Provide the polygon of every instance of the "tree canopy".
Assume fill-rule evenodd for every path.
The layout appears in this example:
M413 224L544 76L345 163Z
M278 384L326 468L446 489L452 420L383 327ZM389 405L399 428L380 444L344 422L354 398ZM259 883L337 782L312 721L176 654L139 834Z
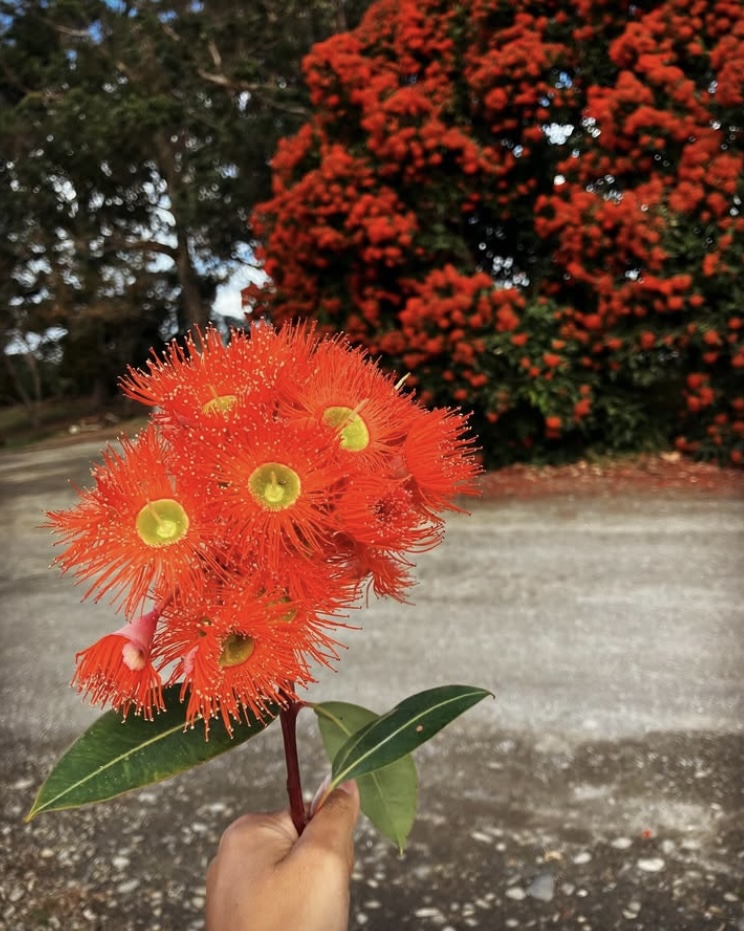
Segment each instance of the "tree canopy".
M268 164L278 138L297 129L307 114L307 93L300 75L300 60L313 43L356 21L364 3L326 0L261 0L244 4L174 0L1 0L0 5L0 297L3 307L0 335L3 347L27 335L34 346L48 332L63 333L59 374L63 390L107 392L127 363L141 363L148 348L167 335L207 321L217 286L240 264L252 260L247 219L252 205L271 191Z
M272 287L245 291L246 304L279 320L309 315L331 328L342 328L400 370L409 370L424 399L437 404L459 401L472 410L489 462L579 453L593 446L617 451L673 442L682 450L735 463L744 461L744 215L744 7L736 0L512 0L377 0L356 30L316 45L304 63L314 112L297 134L282 143L273 164L273 195L253 215Z

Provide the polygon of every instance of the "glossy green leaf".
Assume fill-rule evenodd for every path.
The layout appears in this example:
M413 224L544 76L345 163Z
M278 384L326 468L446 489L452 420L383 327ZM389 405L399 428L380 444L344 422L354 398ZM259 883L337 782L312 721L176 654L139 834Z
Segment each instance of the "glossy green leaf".
M86 730L61 757L40 789L26 820L30 820L43 811L61 810L106 800L135 789L158 782L206 762L243 743L264 730L275 718L262 720L251 715L249 722L233 723L233 737L228 733L220 717L210 721L208 741L201 721L185 729L185 710L179 699L181 686L177 684L163 690L167 710L157 715L153 721L130 715L125 721L114 711L106 712ZM268 711L270 715L278 714L278 708L270 707Z
M471 707L492 694L486 690L470 686L450 685L427 690L406 699L390 711L364 727L349 738L334 757L332 768L332 787L348 779L354 779L386 766L408 754L427 741L449 723Z
M362 810L376 828L402 851L415 819L418 794L418 781L415 763L409 754L383 768L359 777L358 782ZM379 719L379 715L363 707L343 702L326 702L311 705L318 719L319 729L326 753L331 762L349 737Z

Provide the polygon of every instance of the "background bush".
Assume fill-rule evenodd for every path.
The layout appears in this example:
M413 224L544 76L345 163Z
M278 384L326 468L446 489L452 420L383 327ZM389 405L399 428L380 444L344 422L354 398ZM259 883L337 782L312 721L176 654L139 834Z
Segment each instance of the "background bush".
M471 409L490 463L575 456L588 450L639 450L667 446L728 463L744 462L744 215L744 6L737 0L670 0L630 3L620 0L377 0L357 29L315 46L304 62L314 113L298 134L281 144L273 164L273 197L256 209L252 222L272 285L246 291L246 303L279 321L308 315L330 328L343 328L398 370L409 370L423 399L437 405L456 401Z

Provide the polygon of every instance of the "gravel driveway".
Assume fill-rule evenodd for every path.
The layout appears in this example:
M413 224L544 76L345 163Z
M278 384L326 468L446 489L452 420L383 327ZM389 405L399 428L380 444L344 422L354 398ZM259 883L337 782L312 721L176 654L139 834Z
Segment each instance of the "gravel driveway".
M405 695L435 684L462 682L488 687L497 694L419 751L420 814L403 858L360 824L351 927L380 931L399 929L538 928L744 931L744 501L718 495L649 495L641 491L617 496L558 496L525 501L505 500L477 503L470 517L453 517L444 546L420 559L414 607L379 601L358 615L365 631L350 632L338 673L325 672L310 697L353 701L383 711ZM25 826L21 819L58 753L96 716L68 687L75 652L112 627L107 606L78 603L81 591L49 569L49 535L38 528L43 509L73 503L68 477L83 485L98 445L83 445L3 455L0 459L0 586L2 594L0 813L0 928L16 931L56 927L68 931L186 931L203 927L204 873L223 828L241 812L283 806L281 743L278 729L190 774L99 807L44 816ZM310 713L300 721L301 756L310 795L326 770Z

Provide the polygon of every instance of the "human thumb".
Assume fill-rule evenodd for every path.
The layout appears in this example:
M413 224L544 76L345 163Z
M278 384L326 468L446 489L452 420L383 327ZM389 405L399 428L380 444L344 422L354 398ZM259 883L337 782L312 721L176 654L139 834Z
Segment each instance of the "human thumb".
M319 807L317 807L298 842L298 846L331 852L341 856L347 864L350 873L353 866L353 833L360 809L359 791L356 782L348 781L340 785L328 795Z

